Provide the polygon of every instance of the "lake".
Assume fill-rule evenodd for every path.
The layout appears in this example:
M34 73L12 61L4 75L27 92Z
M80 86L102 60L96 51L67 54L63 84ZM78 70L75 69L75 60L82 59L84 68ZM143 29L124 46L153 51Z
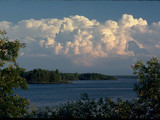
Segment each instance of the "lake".
M29 86L27 90L23 90L19 89L15 90L16 94L17 94L24 97L29 99L31 103L38 107L41 107L55 105L69 101L73 101L79 99L80 99L82 93L88 93L88 94L90 98L94 98L96 99L102 97L102 98L107 97L111 98L114 100L118 99L116 98L121 98L124 100L133 100L131 99L136 98L137 95L134 90L133 92L134 85L137 81L136 79L130 78L120 78L117 80L80 80L72 81L72 83L68 84L29 84Z

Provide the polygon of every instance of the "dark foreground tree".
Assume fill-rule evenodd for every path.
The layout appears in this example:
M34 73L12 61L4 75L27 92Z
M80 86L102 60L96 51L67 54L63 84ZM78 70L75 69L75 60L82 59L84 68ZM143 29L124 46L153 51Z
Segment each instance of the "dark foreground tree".
M159 118L160 116L160 63L157 57L153 57L151 60L146 62L146 64L143 64L143 62L141 60L137 62L137 63L132 66L133 71L134 69L134 75L135 73L138 77L138 83L134 85L136 86L134 88L137 93L138 93L139 101L140 101L144 104L146 104L148 110L146 114L147 117L152 118Z
M20 72L21 73L25 70L22 68L20 68L16 62L16 58L18 57L18 53L20 49L21 48L25 47L25 43L21 43L17 40L13 41L9 41L7 36L6 35L6 31L0 29L0 117L9 117L13 118L22 117L26 114L27 114L27 110L29 105L29 100L23 97L21 97L17 95L14 93L14 89L20 88L25 89L27 89L28 85L25 79L20 76Z

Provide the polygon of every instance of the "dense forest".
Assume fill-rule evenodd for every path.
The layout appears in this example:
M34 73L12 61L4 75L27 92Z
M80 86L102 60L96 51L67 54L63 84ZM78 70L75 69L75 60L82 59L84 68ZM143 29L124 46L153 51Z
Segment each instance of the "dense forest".
M110 76L98 73L60 73L58 69L54 70L56 71L51 71L43 69L35 69L25 72L21 73L21 76L25 78L26 78L26 79L29 84L32 83L70 83L70 80L114 80L117 78L113 76Z
M137 76L135 75L115 75L116 78L132 78L137 79Z

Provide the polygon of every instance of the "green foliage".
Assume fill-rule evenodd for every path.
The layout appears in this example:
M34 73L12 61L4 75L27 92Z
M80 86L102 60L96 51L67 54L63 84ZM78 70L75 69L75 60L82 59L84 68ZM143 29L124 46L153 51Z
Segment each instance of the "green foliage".
M134 71L135 72L133 73L138 75L138 79L139 83L135 85L135 89L137 92L139 96L140 97L144 99L152 101L157 100L155 101L160 100L160 63L158 62L158 58L155 57L153 58L149 61L147 61L147 65L144 65L142 61L139 61L134 65L132 67Z
M24 72L20 75L23 76L25 79L26 77L27 82L30 83L58 83L65 82L61 80L61 76L58 69L55 70L57 71L52 71L41 69L33 69L33 70L26 72Z
M13 88L14 89L21 88L26 90L28 85L25 79L20 76L21 73L24 72L24 69L19 67L17 63L16 64L16 59L18 56L18 52L20 49L21 48L25 47L25 44L21 43L17 40L13 41L9 41L5 31L0 29L0 117L11 117L13 118L18 117L22 117L29 112L27 112L27 111L29 103L29 99L28 101L27 99L14 94Z
M34 111L33 112L31 118L53 118L60 119L64 118L85 119L104 119L108 118L112 119L117 118L124 118L122 119L131 118L140 118L134 110L136 109L134 107L136 102L126 101L122 101L121 99L117 99L117 101L113 101L109 98L100 98L96 100L94 99L90 99L87 94L82 94L82 98L76 101L73 101L62 104L60 106L56 106L40 108Z
M138 75L138 84L136 84L134 89L138 94L139 97L141 101L146 102L144 103L148 104L149 110L149 112L152 117L155 116L160 116L160 63L158 59L159 58L153 57L151 60L146 62L146 66L142 61L139 61L135 64L132 67L134 71L135 72L133 73Z
M117 79L115 77L102 74L96 73L82 73L80 74L79 74L78 78L81 80L108 80L111 79L109 80L114 79L112 80Z
M54 70L56 71L51 71L43 69L37 68L39 69L34 69L30 71L24 72L20 75L25 78L26 78L27 82L30 83L70 83L70 80L109 80L113 79L113 80L117 79L115 77L102 74L96 73L80 73L82 74L74 73L60 73L58 69Z
M116 78L132 78L137 79L137 76L135 75L115 75Z
M79 80L78 76L80 75L77 73L61 73L62 80Z
M27 82L30 83L35 83L40 82L38 83L42 82L46 82L47 80L47 83L50 79L49 72L47 70L37 69L33 69L32 71L24 72L20 75L23 76L25 79L26 77Z
M55 74L55 78L56 82L61 82L61 76L58 69L56 69Z

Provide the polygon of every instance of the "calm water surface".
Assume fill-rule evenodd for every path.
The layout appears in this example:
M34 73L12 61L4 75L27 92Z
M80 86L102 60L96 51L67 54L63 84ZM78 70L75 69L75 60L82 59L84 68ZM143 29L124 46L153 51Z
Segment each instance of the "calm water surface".
M79 99L80 99L82 93L88 93L88 94L90 98L94 98L96 99L102 97L108 97L114 99L118 98L118 97L123 99L124 100L128 99L129 100L130 100L136 97L137 95L133 90L134 84L137 82L136 79L126 78L120 78L117 80L81 80L71 81L74 83L68 84L29 84L29 88L27 90L23 90L19 89L15 92L19 95L29 99L31 103L39 107L42 107L47 105L49 106L54 104L55 105L69 101L73 101Z

